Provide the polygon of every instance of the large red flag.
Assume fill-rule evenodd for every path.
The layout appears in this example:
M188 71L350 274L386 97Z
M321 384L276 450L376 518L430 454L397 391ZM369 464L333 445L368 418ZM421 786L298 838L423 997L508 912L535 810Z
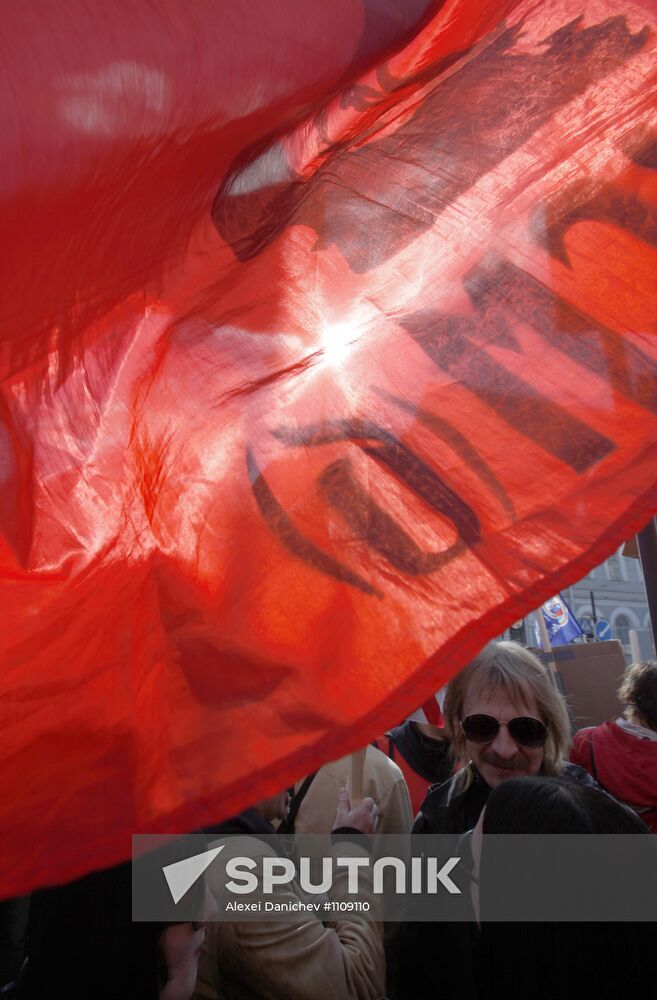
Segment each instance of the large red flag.
M5 156L0 207L4 247L0 450L2 608L0 819L4 895L63 880L128 856L130 833L190 830L234 812L328 759L353 749L424 701L490 636L596 564L657 509L657 85L655 4L617 0L365 4L352 0L221 5L173 0L140 9L117 0L99 12L82 3L34 11L12 4L3 13L7 54L3 64Z

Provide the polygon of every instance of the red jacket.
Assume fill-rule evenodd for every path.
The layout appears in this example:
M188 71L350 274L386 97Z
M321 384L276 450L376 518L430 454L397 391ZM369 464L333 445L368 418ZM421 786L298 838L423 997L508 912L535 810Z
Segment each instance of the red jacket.
M624 729L615 722L607 722L599 726L583 729L574 735L569 760L587 769L603 788L638 812L641 817L653 832L657 833L657 741L637 735Z

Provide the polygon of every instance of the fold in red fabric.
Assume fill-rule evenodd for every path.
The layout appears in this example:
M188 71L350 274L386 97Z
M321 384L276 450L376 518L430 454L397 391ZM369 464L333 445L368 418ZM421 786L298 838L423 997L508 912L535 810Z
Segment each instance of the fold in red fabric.
M129 856L131 832L182 832L222 819L372 738L422 704L489 638L599 562L657 509L657 130L654 4L599 0L413 3L304 0L220 4L174 0L141 7L115 0L99 11L81 2L29 12L18 4L4 12L2 226L5 255L0 333L0 571L2 575L0 826L2 896L62 881Z

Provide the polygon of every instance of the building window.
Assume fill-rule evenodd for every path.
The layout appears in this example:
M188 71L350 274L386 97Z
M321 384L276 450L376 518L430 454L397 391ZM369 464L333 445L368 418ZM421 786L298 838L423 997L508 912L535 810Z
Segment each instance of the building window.
M622 581L623 578L620 561L618 554L613 554L607 561L607 570L609 581Z

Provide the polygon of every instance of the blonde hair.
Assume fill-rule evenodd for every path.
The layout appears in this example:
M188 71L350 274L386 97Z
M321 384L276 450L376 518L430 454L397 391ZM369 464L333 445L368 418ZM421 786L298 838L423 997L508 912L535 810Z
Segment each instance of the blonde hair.
M547 775L559 775L562 770L571 734L571 727L565 702L552 683L547 671L535 655L517 643L509 641L498 641L489 643L449 684L444 704L446 729L456 756L467 766L466 738L461 725L465 700L472 690L487 691L503 688L507 690L511 700L519 704L534 700L548 730L541 773ZM464 767L462 781L467 787L472 777L470 767Z

